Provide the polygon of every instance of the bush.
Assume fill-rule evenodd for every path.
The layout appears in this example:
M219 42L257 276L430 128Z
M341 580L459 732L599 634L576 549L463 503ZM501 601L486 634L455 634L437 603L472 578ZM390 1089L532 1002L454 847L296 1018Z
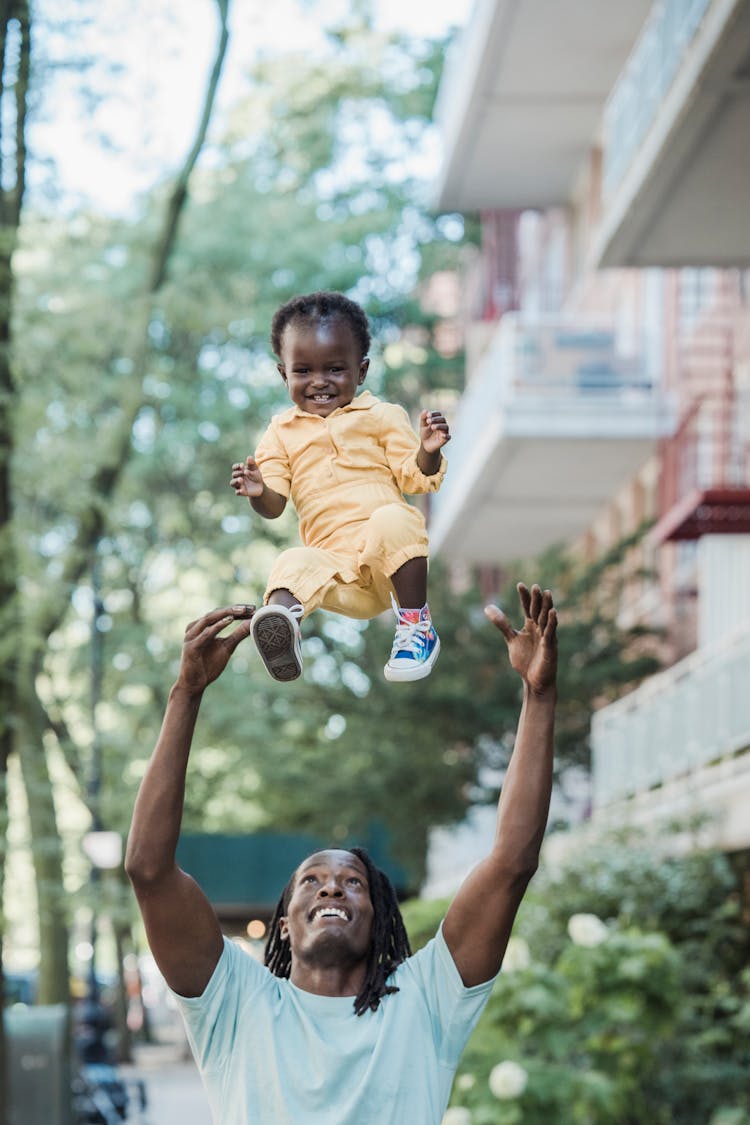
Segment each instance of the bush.
M542 868L523 903L505 961L485 1011L467 1047L454 1084L450 1105L465 1111L455 1119L473 1125L534 1125L551 1121L599 1125L750 1125L747 1060L750 1055L750 1002L749 935L742 923L739 887L731 866L723 854L706 851L680 858L666 858L629 836L599 841L555 871ZM406 923L417 922L415 949L432 933L447 908L445 902L404 905Z

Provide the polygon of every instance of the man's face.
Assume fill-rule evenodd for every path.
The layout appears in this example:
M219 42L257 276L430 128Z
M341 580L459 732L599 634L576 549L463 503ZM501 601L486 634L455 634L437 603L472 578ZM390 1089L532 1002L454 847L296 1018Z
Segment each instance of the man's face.
M329 850L317 853L305 860L296 871L293 888L286 915L280 922L281 937L289 940L294 959L316 968L346 968L365 960L370 947L374 914L365 866L354 854L341 850Z
M284 330L281 342L281 359L278 369L287 385L292 402L305 412L327 418L335 409L348 405L354 397L358 386L364 381L370 361L362 358L358 343L349 324L341 318L334 317L313 323L293 319Z

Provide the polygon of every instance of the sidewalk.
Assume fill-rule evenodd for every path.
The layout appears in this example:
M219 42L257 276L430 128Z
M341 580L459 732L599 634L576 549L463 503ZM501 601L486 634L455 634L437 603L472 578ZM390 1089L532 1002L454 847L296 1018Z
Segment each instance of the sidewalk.
M146 1085L147 1109L141 1120L134 1113L132 1121L150 1125L213 1125L207 1097L193 1060L186 1057L182 1045L162 1045L136 1047L134 1064L122 1067L125 1076L132 1079L142 1079Z

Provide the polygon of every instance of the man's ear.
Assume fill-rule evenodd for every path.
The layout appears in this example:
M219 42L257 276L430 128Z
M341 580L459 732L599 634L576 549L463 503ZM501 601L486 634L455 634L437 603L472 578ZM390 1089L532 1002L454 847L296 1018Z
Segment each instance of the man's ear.
M361 361L358 380L358 385L361 385L365 380L369 368L370 358L366 358Z
M284 366L280 363L278 363L277 368L284 382L287 383L287 378Z
M279 926L279 934L282 940L287 940L289 932L288 929L288 923L286 917L281 917L278 924Z

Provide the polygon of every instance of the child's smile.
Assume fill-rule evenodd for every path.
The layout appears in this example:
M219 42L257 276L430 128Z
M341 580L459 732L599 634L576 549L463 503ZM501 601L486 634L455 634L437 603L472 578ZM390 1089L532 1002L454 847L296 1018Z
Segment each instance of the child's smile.
M304 411L326 418L336 409L349 405L366 375L370 360L362 358L356 338L346 322L338 318L331 318L313 323L297 320L289 323L282 338L281 359L278 369L287 385L292 402Z

